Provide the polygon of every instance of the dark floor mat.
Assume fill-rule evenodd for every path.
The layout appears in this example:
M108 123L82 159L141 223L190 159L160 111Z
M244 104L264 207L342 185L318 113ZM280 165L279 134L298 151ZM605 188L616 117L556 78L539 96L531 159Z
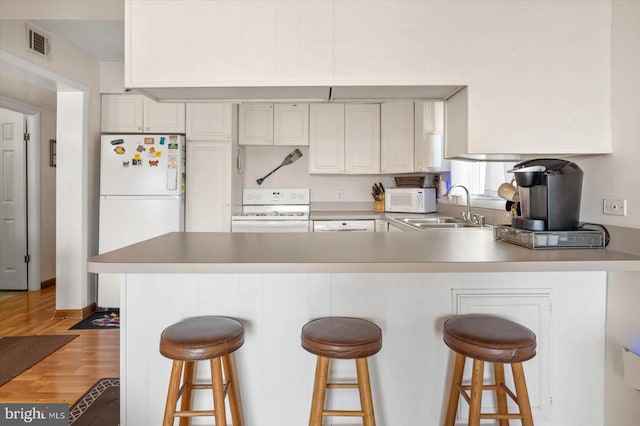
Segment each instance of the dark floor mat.
M96 311L91 314L70 328L68 330L91 329L115 329L119 328L120 320L119 309L111 309L113 310Z
M103 378L98 381L74 404L70 407L69 414L69 424L76 426L119 426L120 420L120 382L119 378Z
M79 335L36 335L34 336L11 336L0 339L0 385L2 385L53 353Z

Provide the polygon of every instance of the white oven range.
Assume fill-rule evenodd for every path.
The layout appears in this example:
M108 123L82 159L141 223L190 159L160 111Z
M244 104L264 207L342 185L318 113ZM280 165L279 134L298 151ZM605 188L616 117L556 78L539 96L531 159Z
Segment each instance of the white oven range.
M286 189L247 188L243 190L243 203L241 215L232 216L232 232L309 232L309 204L310 200L308 188Z

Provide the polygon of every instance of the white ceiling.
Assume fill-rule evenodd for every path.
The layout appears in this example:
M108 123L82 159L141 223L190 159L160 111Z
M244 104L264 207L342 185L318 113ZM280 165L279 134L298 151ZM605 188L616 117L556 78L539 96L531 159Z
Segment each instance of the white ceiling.
M32 20L31 22L40 27L50 34L55 35L75 45L100 60L106 62L113 62L124 61L124 20Z

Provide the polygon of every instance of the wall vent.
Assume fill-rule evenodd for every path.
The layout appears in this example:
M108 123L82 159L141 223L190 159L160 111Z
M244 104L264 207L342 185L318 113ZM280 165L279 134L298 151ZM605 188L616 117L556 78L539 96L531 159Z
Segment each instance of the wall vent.
M27 25L26 29L28 45L28 49L32 52L45 57L49 57L50 47L49 38L41 31Z

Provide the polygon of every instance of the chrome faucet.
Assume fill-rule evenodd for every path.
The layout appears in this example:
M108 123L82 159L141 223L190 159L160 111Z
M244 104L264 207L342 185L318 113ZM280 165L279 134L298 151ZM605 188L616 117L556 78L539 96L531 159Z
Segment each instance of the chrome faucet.
M460 184L457 184L452 186L446 194L445 194L450 201L451 197L451 194L454 189L459 187L463 189L465 189L464 190L466 194L466 207L467 205L466 214L465 212L461 212L462 216L462 218L465 222L469 222L473 220L472 219L470 207L470 195L469 191L465 186Z

